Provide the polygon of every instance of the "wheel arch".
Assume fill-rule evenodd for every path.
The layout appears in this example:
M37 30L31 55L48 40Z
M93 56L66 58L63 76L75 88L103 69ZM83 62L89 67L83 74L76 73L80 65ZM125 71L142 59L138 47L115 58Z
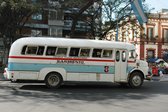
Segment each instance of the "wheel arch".
M46 76L50 73L54 73L52 72L59 74L62 78L63 81L66 80L66 70L62 68L42 68L44 69L40 70L38 80L45 80Z
M47 74L46 75L44 79L45 80L47 76L53 73L54 73L60 76L62 81L63 81L63 77L62 76L59 72L55 71L52 71Z
M129 79L129 78L132 74L136 72L140 73L143 79L145 78L144 74L141 70L135 69L131 71L128 75L128 81Z

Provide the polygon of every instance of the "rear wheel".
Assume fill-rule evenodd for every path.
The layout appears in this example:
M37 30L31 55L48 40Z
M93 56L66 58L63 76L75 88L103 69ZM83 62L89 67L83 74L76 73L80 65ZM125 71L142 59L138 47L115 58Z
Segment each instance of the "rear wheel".
M49 88L57 88L61 86L59 85L61 85L63 80L62 79L61 75L57 73L53 72L51 73L50 73L46 76L45 81L46 86Z
M143 77L141 73L137 72L133 72L130 77L129 80L129 86L132 88L140 88L142 86L143 82Z

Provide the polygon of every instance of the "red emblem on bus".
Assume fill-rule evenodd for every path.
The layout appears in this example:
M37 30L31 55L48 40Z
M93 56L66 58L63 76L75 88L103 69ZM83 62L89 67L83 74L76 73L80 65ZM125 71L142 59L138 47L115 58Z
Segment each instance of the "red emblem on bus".
M109 66L104 66L104 72L107 72L105 73L109 72Z

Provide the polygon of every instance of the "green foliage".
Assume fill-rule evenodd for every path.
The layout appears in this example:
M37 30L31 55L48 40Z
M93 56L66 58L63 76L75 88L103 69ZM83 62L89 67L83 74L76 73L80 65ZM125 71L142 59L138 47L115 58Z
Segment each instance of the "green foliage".
M22 27L31 15L32 14L37 11L38 7L32 4L31 4L25 0L0 0L0 37L3 37L5 47L6 45L7 47L7 43L6 41L9 40L14 41L17 36L17 31L20 29L18 28L22 28ZM7 42L10 43L12 42Z
M109 33L107 32L113 29L116 29L118 24L118 23L122 22L123 23L119 25L119 28L122 24L122 26L128 23L128 21L125 22L126 18L129 18L129 22L134 26L135 25L136 27L137 23L136 19L131 19L134 14L133 15L133 11L130 4L130 0L104 0L104 2L102 4L103 7L102 12L105 22L103 29L102 29L104 33L103 32L102 37L106 36L106 33ZM145 13L149 13L152 9L146 4L145 5L145 0L142 0L143 4L143 6Z
M0 38L2 38L4 47L4 52L3 57L7 57L7 55L9 51L11 44L14 41L18 38L22 37L21 36L20 34L21 30L32 14L38 11L40 6L36 4L32 4L26 0L0 0ZM7 59L6 61L3 63L7 63Z
M64 0L64 7L67 8L65 7L70 8L81 8L85 3L89 1L90 0Z

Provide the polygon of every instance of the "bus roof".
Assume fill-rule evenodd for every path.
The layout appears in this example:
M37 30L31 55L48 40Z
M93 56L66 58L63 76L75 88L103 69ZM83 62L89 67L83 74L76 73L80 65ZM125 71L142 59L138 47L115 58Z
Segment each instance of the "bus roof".
M46 45L51 46L55 46L74 47L96 48L109 49L116 48L121 49L134 50L135 48L133 44L122 42L116 42L101 40L97 40L81 39L73 39L61 38L41 37L27 37L25 38L21 38L17 40L12 44L11 51L13 47L14 49L15 47L15 51L17 48L21 48L25 45L39 45L44 46Z

